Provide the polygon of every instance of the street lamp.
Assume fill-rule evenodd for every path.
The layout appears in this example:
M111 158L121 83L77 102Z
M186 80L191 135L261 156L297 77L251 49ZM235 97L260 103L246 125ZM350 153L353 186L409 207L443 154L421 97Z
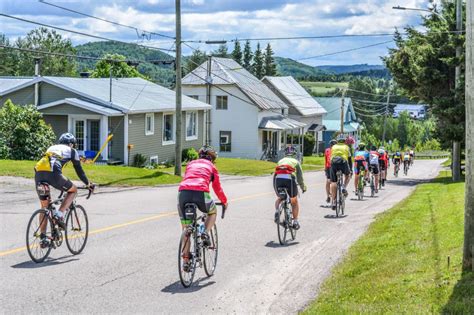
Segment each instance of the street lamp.
M431 9L416 8L412 8L399 6L395 6L391 8L397 10L404 10L419 11L428 12L432 14L434 14L439 17L439 18L445 22L447 22L445 18L439 13Z

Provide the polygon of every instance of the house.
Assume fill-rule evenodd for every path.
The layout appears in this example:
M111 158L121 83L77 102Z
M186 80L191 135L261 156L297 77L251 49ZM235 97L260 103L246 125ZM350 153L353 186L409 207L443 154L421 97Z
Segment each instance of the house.
M287 142L287 135L292 134L299 135L298 140L294 140L296 145L302 150L302 137L306 124L297 121L288 117L288 105L283 101L263 83L232 59L212 57L207 61L185 76L182 81L183 93L191 97L211 104L213 108L209 112L208 123L207 142L219 150L219 156L255 159L278 159Z
M415 119L424 119L426 114L426 106L421 104L397 104L394 109L393 117L399 117L400 113L406 111L409 113L410 117L414 118Z
M93 156L103 147L101 158L107 161L121 161L127 164L131 164L136 154L143 154L151 162L173 161L175 153L175 92L161 86L140 78L123 78L119 79L58 77L39 76L30 78L18 77L0 77L0 107L8 99L17 104L35 104L45 120L52 128L57 136L64 132L72 132L78 140L77 148L81 155ZM199 148L204 142L204 113L210 106L197 100L184 96L182 101L184 126L182 131L183 137L183 148ZM114 134L110 142L104 146L109 134Z
M326 114L326 110L291 76L281 77L276 77L266 76L261 80L289 107L288 112L288 116L293 119L305 124L304 132L312 133L317 141L322 140L322 133L325 128L323 124L323 115ZM314 152L318 147L318 143L316 143Z
M323 118L323 124L326 129L323 133L323 142L326 147L329 146L330 140L334 138L335 134L340 132L341 126L341 109L342 97L315 97L316 101L327 111ZM362 127L357 120L356 113L352 104L351 98L347 97L344 100L344 111L343 115L344 119L344 123L343 128L344 134L352 135L356 140L360 138L359 136Z

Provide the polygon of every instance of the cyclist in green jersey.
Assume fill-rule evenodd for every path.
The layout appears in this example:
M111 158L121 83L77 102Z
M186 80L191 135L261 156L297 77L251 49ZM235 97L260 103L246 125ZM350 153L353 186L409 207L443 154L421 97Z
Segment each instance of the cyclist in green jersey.
M331 181L331 187L332 209L336 211L336 201L335 199L337 187L337 172L341 170L344 175L344 184L342 190L345 196L349 195L348 194L346 188L349 183L350 179L350 175L351 171L349 165L352 165L352 160L349 146L345 143L346 139L344 135L340 135L337 140L338 143L333 146L331 150L331 169L330 173Z

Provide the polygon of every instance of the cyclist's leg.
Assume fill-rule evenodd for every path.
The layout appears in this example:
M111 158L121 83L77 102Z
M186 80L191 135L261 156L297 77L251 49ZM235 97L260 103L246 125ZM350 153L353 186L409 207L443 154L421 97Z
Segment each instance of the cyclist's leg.
M59 210L63 213L69 208L73 201L75 197L77 192L77 188L70 180L63 176L59 170L55 168L52 173L51 185L57 189L66 192L66 195L60 207L59 206Z
M36 189L40 202L42 208L46 209L49 205L51 199L50 194L50 188L47 184L43 184L48 182L48 176L51 172L35 172L35 183ZM40 227L41 233L45 233L46 231L48 220L45 219L42 212L39 217L40 223Z
M336 199L335 201L336 196L337 186L337 174L336 176L337 169L337 165L334 163L331 164L330 174L330 178L331 184L330 182L331 197L331 201L332 205L335 205Z
M204 211L200 208L202 207L199 203L198 205L201 211L206 212L208 215L205 223L206 233L210 233L209 232L213 227L216 221L217 213L217 208L212 197L209 192L204 192L203 196L204 196L205 207L205 211Z
M375 188L376 192L378 190L379 180L379 165L374 164L373 167L373 172L375 179Z
M330 168L326 168L328 169L325 169L326 181L326 189L327 199L330 199L330 194L331 196L330 189L330 183L331 185L330 176Z
M356 160L354 167L354 184L356 193L358 192L358 188L359 174L360 171L358 162Z
M290 190L288 190L290 194L290 200L292 207L293 220L297 220L299 215L299 210L298 193L298 189L295 178L294 178L289 182L290 188Z
M183 232L187 227L188 225L192 223L192 219L191 218L187 218L186 215L184 205L189 202L193 202L192 198L191 194L192 196L193 191L180 191L178 194L178 211L182 228ZM187 240L183 248L183 259L185 263L188 263L190 257L189 248L190 250L190 245L189 236L187 236Z
M351 177L350 176L350 167L348 162L346 161L345 160L342 166L342 171L344 175L344 188L347 188L349 186Z

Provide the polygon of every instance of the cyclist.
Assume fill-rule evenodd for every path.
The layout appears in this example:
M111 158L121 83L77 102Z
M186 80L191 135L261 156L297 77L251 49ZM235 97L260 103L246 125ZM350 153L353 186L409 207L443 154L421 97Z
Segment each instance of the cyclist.
M65 229L64 216L65 211L69 208L73 201L77 192L77 187L67 178L62 173L62 169L68 162L72 162L76 173L81 180L89 189L93 189L94 186L88 179L82 168L77 150L74 148L77 142L75 136L70 133L64 133L59 137L58 144L49 147L43 157L39 160L35 166L35 184L42 208L47 208L50 201L50 192L49 185L63 192L67 193L59 209L54 211L53 216L57 223L61 228ZM45 219L41 227L42 232L40 236L41 240L40 247L47 247L49 242L46 237L45 232L47 223Z
M337 172L341 170L344 175L344 183L342 189L343 194L347 197L348 194L346 188L349 184L351 171L349 165L352 165L350 150L349 146L344 142L346 141L345 136L341 134L337 139L337 143L331 149L331 168L330 172L331 182L331 187L332 209L336 211L336 203L337 179Z
M373 145L371 146L371 150L369 153L369 171L373 176L374 174L375 182L375 193L378 193L379 180L379 176L378 175L380 171L379 164L380 166L379 158L380 156L378 152L376 147Z
M307 188L304 182L302 168L300 163L296 158L297 153L294 147L290 146L285 149L285 157L278 162L275 172L274 179L274 188L277 195L277 199L275 203L275 222L278 222L279 218L278 208L281 201L281 199L278 195L278 188L285 188L289 194L291 202L293 215L293 227L296 231L301 227L298 221L299 211L298 193L297 182L303 192L306 192Z
M414 161L415 154L413 149L410 149L409 153L410 157L410 165L413 165Z
M393 165L394 163L394 174L395 176L395 171L397 164L398 166L399 167L400 167L401 159L401 155L399 151L397 151L397 152L393 154L392 159Z
M332 146L336 144L338 142L334 139L330 141L330 147L325 149L325 165L326 185L326 189L327 197L326 202L329 203L331 202L330 193L330 184L331 182L330 178L331 158L331 150Z
M406 150L403 156L404 169L405 171L405 167L408 171L410 161L410 157L408 149L407 152Z
M216 218L217 208L211 196L209 187L211 183L214 191L219 199L224 205L225 210L228 205L227 198L221 186L219 174L214 164L217 157L215 150L210 146L203 146L199 151L199 159L192 161L187 164L184 177L179 186L178 201L178 210L180 217L183 230L193 221L189 217L193 218L196 213L184 213L186 203L195 203L201 211L208 214L205 224L205 230L202 234L202 238L205 245L209 245L209 237L208 232L213 228Z
M369 154L370 153L365 150L365 144L361 142L359 145L358 150L355 152L354 157L354 175L355 173L354 180L356 196L358 193L358 188L359 174L362 169L366 171L364 182L368 177L368 170Z
M381 175L380 177L382 181L382 186L386 185L385 184L386 177L387 163L387 158L386 153L383 147L380 147L378 151L379 155L379 168Z

